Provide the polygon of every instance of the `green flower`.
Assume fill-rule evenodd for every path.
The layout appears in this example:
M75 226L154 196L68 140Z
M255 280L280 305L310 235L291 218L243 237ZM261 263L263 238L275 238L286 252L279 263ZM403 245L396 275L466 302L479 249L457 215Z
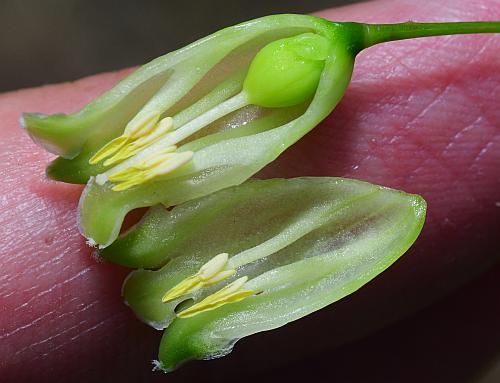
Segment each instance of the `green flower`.
M128 304L142 320L158 329L166 328L159 351L160 367L169 371L188 359L204 359L227 354L238 339L259 332L276 328L322 308L353 292L387 268L407 250L417 237L424 223L426 204L421 197L353 180L317 177L282 180L251 181L178 206L169 211L161 207L153 208L142 221L123 237L100 253L106 259L132 267L162 268L155 270L140 270L132 272L124 284L123 295Z
M66 182L87 183L79 204L79 221L82 234L92 243L104 247L112 243L118 235L125 215L132 209L161 203L167 206L172 206L243 182L272 161L326 117L340 100L349 82L356 54L363 49L377 43L397 39L455 33L490 32L499 30L499 23L475 23L372 25L330 22L317 17L298 15L275 15L261 18L219 31L186 47L159 58L144 66L78 112L70 115L23 114L22 123L35 141L60 157L51 163L47 170L49 177Z
M56 115L47 117L25 114L24 121L30 135L48 149L60 155L48 168L48 176L66 182L87 183L80 202L79 217L82 232L91 242L106 246L113 242L119 232L124 217L131 209L161 203L172 206L242 182L262 168L321 121L340 99L349 81L354 56L349 53L336 25L316 17L293 15L279 15L256 20L223 30L146 65L79 112L70 116Z
M416 239L424 222L426 203L421 197L361 182L337 178L301 178L289 180L245 181L277 157L326 117L340 100L349 83L356 55L363 49L385 41L445 34L500 32L500 22L445 23L378 25L330 22L317 17L294 15L276 15L253 20L221 31L148 63L78 112L70 115L25 113L20 121L30 136L48 150L61 156L48 165L47 173L52 179L73 183L87 183L79 203L79 222L82 234L101 248L99 254L106 260L141 269L130 274L123 287L124 298L141 319L157 328L166 328L160 348L157 367L167 371L192 358L210 358L228 354L238 339L262 331L274 329L322 308L355 291L397 260ZM125 215L136 208L154 206L140 223L116 241Z

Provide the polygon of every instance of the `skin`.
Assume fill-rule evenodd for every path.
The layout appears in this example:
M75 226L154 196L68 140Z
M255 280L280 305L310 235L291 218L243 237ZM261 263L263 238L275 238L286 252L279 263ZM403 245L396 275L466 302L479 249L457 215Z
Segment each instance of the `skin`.
M500 83L499 35L430 38L391 43L371 48L359 55L352 83L340 105L323 123L263 172L261 176L335 175L357 178L423 195L428 203L428 220L420 238L412 249L388 271L348 299L276 331L257 335L240 342L232 356L209 363L192 363L167 378L174 382L203 376L205 381L225 381L249 372L250 376L267 376L300 363L317 364L319 372L335 366L335 347L412 313L438 299L485 270L499 259L497 238L500 231L500 113L498 106ZM0 229L0 375L3 381L75 381L91 381L97 376L107 381L121 377L125 382L166 378L160 374L152 378L148 361L155 358L160 334L140 323L120 300L120 287L127 270L116 266L94 262L76 227L75 214L81 186L56 183L44 178L44 169L51 156L33 144L18 126L18 117L22 111L38 111L47 113L76 111L128 73L124 71L94 76L74 82L18 91L0 95ZM384 22L455 20L500 20L500 2L479 0L420 1L383 0L320 12L322 17L341 21ZM313 358L319 353L328 353L332 359ZM478 295L495 288L478 289Z

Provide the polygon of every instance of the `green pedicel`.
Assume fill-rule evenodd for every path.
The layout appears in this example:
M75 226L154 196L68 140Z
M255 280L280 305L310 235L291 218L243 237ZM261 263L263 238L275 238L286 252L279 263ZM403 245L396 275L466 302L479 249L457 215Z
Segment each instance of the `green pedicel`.
M273 160L326 117L340 100L350 80L355 56L363 49L381 42L416 37L461 33L500 32L500 26L498 22L373 25L331 22L317 17L298 15L275 15L254 20L222 30L179 50L159 58L141 68L78 112L70 115L55 115L23 114L22 122L33 139L51 151L61 156L50 164L47 171L50 178L66 182L87 183L79 204L79 220L81 232L91 243L106 247L115 240L120 230L124 216L132 209L161 203L172 206L243 182Z
M131 266L151 266L166 265L157 271L139 270L131 273L123 287L124 298L141 320L159 329L166 327L159 353L160 368L170 371L187 359L204 359L227 354L238 339L259 332L279 327L322 308L355 291L395 262L411 245L417 237L424 223L426 204L421 197L358 181L338 178L305 177L287 180L281 179L248 182L178 206L170 211L157 206L121 240L101 252L106 259Z

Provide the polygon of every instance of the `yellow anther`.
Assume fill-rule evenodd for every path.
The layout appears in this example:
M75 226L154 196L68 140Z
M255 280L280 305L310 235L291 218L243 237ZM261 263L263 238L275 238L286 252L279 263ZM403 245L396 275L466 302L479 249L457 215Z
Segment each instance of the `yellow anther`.
M160 117L161 113L159 112L153 112L149 114L138 120L133 119L127 125L124 131L124 135L128 135L132 138L136 138L145 135L154 128L158 121Z
M224 270L224 269L227 264L229 257L227 253L222 253L217 255L203 265L200 269L198 273L202 280L207 280L212 278L220 272Z
M141 184L169 173L190 161L194 153L189 151L178 153L173 152L176 148L174 145L159 152L153 153L148 157L129 167L112 174L108 177L109 181L116 183L112 188L113 191L122 191Z
M228 260L228 253L221 253L213 258L202 266L196 274L185 279L171 289L163 296L162 301L164 303L175 299L184 295L198 290L202 288L216 283L234 274L235 270L225 270Z
M226 271L222 271L216 275L215 275L211 278L206 280L204 284L205 284L205 286L211 285L219 282L233 275L237 271L233 270L224 270Z
M109 142L97 152L89 159L89 164L95 164L108 157L112 155L116 152L122 147L130 140L130 136L126 135L123 135L116 138Z
M158 124L154 125L152 130L143 131L141 136L137 135L138 138L133 140L122 147L110 158L105 161L103 165L108 166L120 162L136 154L143 149L157 141L173 129L173 119L170 117L162 119Z
M190 151L185 151L185 152L165 154L165 159L158 162L154 162L154 168L151 164L151 170L148 170L146 175L148 180L154 178L162 176L167 174L173 171L179 167L183 165L192 159L194 152Z
M135 122L132 120L125 129L123 134L110 141L89 159L89 164L95 164L119 152L122 147L123 147L131 141L143 136L148 135L156 126L161 113L157 112L154 112ZM105 165L109 165L111 163L105 163Z
M202 312L213 310L226 304L240 301L256 293L252 290L244 289L244 286L248 279L248 277L244 276L234 281L220 290L210 295L198 303L188 308L177 314L178 317L182 318L186 318L194 316Z
M111 174L108 178L111 181L123 181L127 180L131 177L138 174L139 172L147 170L159 164L166 159L168 154L173 154L177 148L176 146L171 146L166 148L161 151L152 154L146 158L131 166L127 168L123 169Z

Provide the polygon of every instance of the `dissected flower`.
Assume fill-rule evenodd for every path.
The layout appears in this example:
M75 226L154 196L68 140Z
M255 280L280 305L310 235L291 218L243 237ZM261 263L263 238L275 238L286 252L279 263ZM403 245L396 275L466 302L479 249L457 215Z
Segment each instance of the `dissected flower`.
M22 122L31 136L48 150L61 155L47 167L50 178L67 182L87 183L79 205L79 220L81 231L91 243L104 247L112 243L119 233L124 216L132 209L161 203L167 206L172 206L243 182L273 160L326 117L340 100L350 80L355 56L363 49L381 42L423 36L464 33L499 32L499 23L491 22L374 25L354 23L335 23L317 17L300 15L275 15L254 20L219 31L186 47L154 60L141 68L78 112L70 115L23 114Z
M183 204L169 210L158 206L151 210L139 224L112 245L101 251L100 255L106 259L132 267L162 268L155 270L133 271L124 284L123 293L128 304L142 320L158 329L166 328L160 350L160 367L169 371L185 360L194 358L203 359L227 354L238 339L258 332L276 328L319 309L353 292L385 269L406 251L417 237L423 225L426 207L425 201L420 197L358 181L336 178L311 177L282 180L250 181Z
M337 37L339 26L316 17L293 15L281 15L263 18L225 29L182 49L155 60L141 68L79 112L71 115L42 116L37 114L24 114L23 121L30 135L48 149L60 155L48 168L48 176L66 182L88 182L79 205L79 221L82 233L92 242L104 247L113 242L119 232L124 216L132 209L161 203L172 206L242 182L254 174L320 122L340 99L349 81L354 59L344 40Z
M303 178L288 180L251 181L241 184L273 160L325 118L340 100L350 80L355 56L364 48L386 41L447 34L500 32L500 22L369 24L330 22L317 17L296 15L272 15L227 28L147 64L76 113L70 115L25 113L20 121L32 138L58 157L48 166L47 175L55 180L86 184L79 203L79 225L89 243L99 245L102 258L137 269L126 281L122 291L127 302L141 319L157 328L166 328L155 367L169 371L187 359L216 357L226 355L240 337L275 328L314 312L358 289L396 261L416 239L424 222L426 203L421 197L361 182L336 178ZM141 222L115 242L126 214L134 208L154 206Z

